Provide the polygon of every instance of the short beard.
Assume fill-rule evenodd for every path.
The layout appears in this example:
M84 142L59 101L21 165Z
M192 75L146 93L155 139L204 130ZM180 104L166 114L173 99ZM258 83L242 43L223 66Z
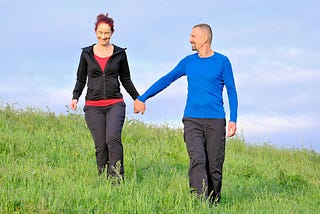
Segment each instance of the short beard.
M197 50L193 44L192 47L192 51L197 51Z

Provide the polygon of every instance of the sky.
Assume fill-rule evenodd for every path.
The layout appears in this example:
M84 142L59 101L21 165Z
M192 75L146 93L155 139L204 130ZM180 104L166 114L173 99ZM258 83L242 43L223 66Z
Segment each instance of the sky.
M96 43L94 28L96 16L101 13L107 13L115 20L115 32L111 40L113 44L126 48L132 79L138 91L142 93L155 81L172 70L183 57L192 53L189 37L193 25L207 22L213 29L212 49L229 57L232 65L239 99L238 118L238 136L251 144L270 144L283 148L305 148L320 152L319 137L316 128L320 119L318 108L320 104L320 28L319 1L275 0L262 1L250 0L195 0L155 1L141 0L129 1L119 0L115 1L107 0L92 1L78 0L41 0L2 0L0 4L0 25L1 29L0 40L0 104L12 103L20 107L31 107L49 110L58 114L66 114L72 97L72 91L75 83L81 48ZM127 106L127 119L134 119L153 124L164 124L174 127L182 127L181 121L185 104L187 84L186 78L182 77L156 96L146 102L147 109L144 115L133 114L133 101L123 88L122 90ZM224 91L226 118L230 117L226 92ZM84 104L84 94L79 100L79 113Z

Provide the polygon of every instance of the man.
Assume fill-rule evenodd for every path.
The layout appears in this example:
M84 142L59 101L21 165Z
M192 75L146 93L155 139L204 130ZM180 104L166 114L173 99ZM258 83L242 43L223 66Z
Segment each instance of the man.
M135 113L144 113L145 109L145 101L149 98L155 95L167 87L173 82L182 76L187 76L188 86L188 95L183 117L184 131L184 138L190 160L189 175L189 184L192 192L209 199L212 202L219 202L221 193L222 181L222 172L225 154L226 130L226 124L225 113L223 105L223 89L226 85L230 110L230 120L228 124L228 137L234 136L236 132L236 128L238 101L231 64L227 57L211 49L212 35L212 31L210 26L206 24L198 24L192 28L190 39L192 50L198 52L182 59L174 69L154 83L144 94L138 97L134 104L134 109Z

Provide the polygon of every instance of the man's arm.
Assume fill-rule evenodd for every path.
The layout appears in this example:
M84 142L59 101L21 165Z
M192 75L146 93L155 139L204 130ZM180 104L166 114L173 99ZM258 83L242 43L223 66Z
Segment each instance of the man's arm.
M237 117L238 101L236 88L231 64L229 60L227 59L224 64L224 79L227 91L229 103L230 113L230 120L228 124L227 131L228 131L227 136L230 137L234 136L236 134L237 126L236 128Z
M154 96L166 88L173 82L185 74L184 69L181 62L174 68L174 69L164 76L159 79L145 91L145 93L140 96L135 100L134 105L134 112L137 113L141 112L143 114L146 108L145 109L145 104L146 100Z

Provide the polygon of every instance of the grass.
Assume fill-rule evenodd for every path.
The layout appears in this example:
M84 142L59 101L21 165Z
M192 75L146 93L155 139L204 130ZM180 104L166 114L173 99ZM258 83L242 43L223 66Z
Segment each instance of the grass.
M43 111L31 108L19 109L9 104L3 104L0 109L0 213L186 213L317 213L320 209L320 155L312 150L282 149L277 149L269 145L247 145L244 140L239 138L229 139L227 143L224 170L222 200L220 205L216 207L210 207L207 202L194 199L189 193L188 180L188 158L181 129L172 129L166 126L156 126L133 120L127 119L123 131L125 182L114 187L108 179L97 176L93 141L84 121L83 116L79 113L69 113L65 115L56 115L49 111Z

